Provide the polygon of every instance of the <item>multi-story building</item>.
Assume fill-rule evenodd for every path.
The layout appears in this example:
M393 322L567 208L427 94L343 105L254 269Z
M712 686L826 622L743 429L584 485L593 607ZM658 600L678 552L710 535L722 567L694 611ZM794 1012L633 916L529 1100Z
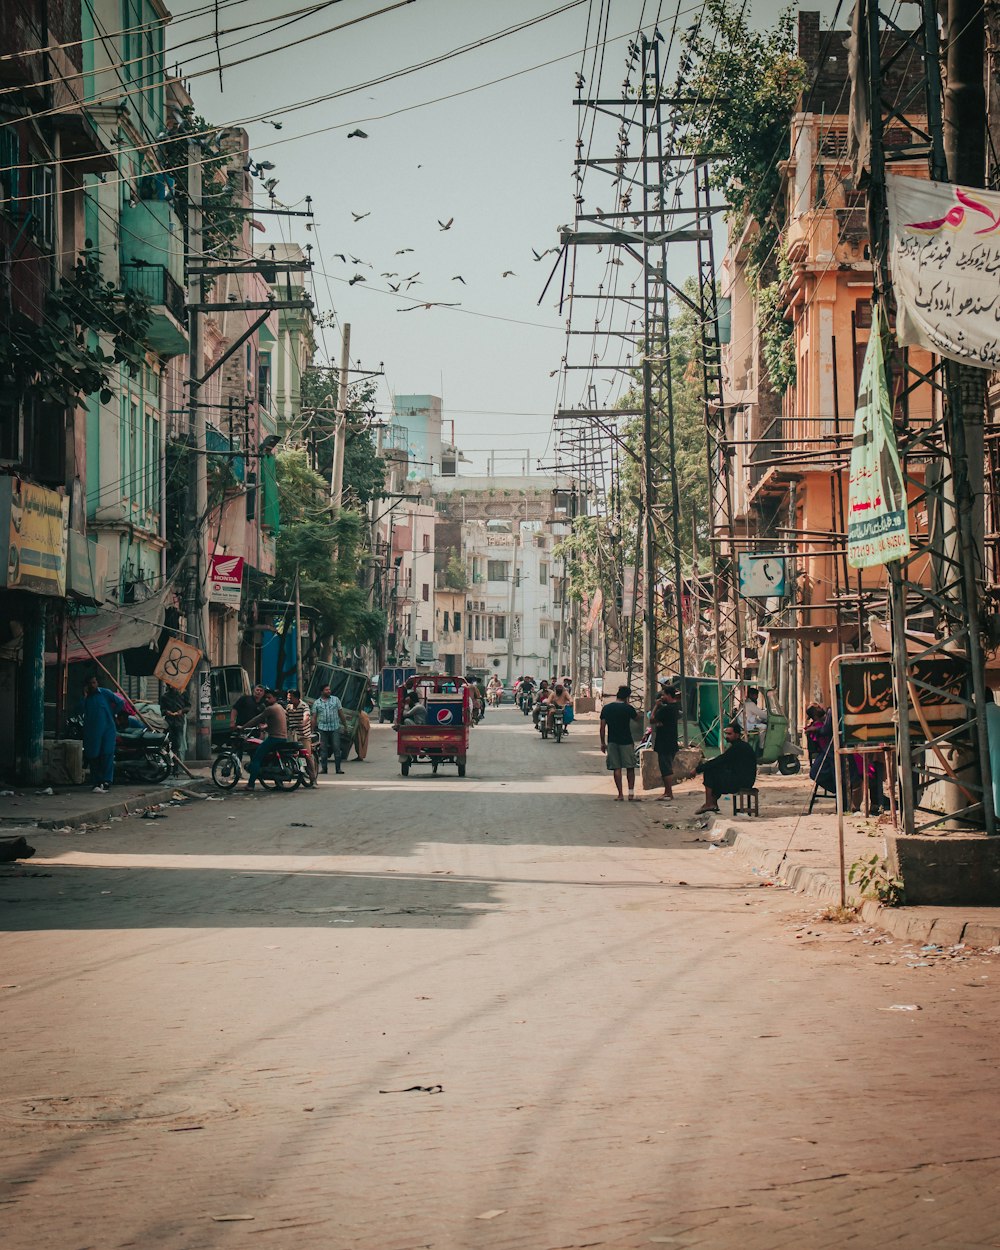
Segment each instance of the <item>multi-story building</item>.
M772 388L764 366L755 292L746 275L755 222L731 239L723 270L723 291L732 301L732 338L723 351L727 405L732 421L734 522L741 547L756 554L775 553L786 561L785 600L745 600L741 605L742 670L750 679L756 673L772 682L799 726L805 706L814 700L829 703L829 663L833 655L859 644L869 611L886 600L886 571L878 567L859 574L847 568L845 546L850 447L860 372L871 328L872 275L864 192L854 185L848 158L847 57L839 52L848 32L820 35L818 13L799 14L799 54L805 62L810 86L792 122L791 155L782 167L786 225L782 245L788 258L780 305L792 328L795 379L781 395ZM929 389L905 399L907 420L917 422L928 415ZM911 364L920 365L921 352L909 348ZM757 635L764 630L770 645L760 650ZM758 657L769 661L761 670Z

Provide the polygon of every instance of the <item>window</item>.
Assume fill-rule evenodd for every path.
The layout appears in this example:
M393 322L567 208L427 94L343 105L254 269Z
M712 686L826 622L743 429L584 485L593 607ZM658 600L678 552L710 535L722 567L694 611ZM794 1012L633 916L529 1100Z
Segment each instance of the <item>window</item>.
M549 622L541 622L539 625L539 639L549 639Z
M428 583L422 583L422 600L425 602L429 602L430 596L430 587Z
M21 162L21 147L19 137L9 125L0 130L0 197L3 209L12 217L16 217L18 210L19 183L21 171L17 167Z
M507 635L506 627L507 623L505 616L496 616L494 624L494 636L496 640L505 640Z
M430 535L426 533L422 535L422 550L425 554L430 552Z
M429 641L429 635L428 630L424 629L421 634L421 641L425 643Z
M509 577L509 562L501 560L489 560L487 563L487 581L507 581Z
M449 611L443 611L442 629L444 633L450 632L449 617Z
M461 617L461 613L457 611L453 613L453 628L456 633L460 633L462 628Z
M539 567L539 583L543 585L547 584L549 580L549 568L548 564L542 563Z
M37 243L44 248L52 245L54 241L55 225L55 174L51 167L40 165L32 165L31 169L26 172L29 198L25 210L31 214L28 230Z

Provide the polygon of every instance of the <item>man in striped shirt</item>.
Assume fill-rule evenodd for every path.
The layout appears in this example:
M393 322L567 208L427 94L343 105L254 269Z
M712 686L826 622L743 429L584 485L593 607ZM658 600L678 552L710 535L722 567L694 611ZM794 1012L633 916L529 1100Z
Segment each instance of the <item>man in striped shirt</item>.
M306 752L311 777L315 781L317 773L316 761L312 752L312 719L308 705L302 700L299 689L293 689L288 692L288 704L286 710L287 729L288 737L299 742Z

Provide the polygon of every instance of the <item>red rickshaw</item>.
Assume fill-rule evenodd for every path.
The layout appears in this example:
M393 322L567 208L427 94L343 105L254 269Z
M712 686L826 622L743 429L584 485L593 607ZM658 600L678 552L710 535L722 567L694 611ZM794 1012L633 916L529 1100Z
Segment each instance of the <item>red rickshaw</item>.
M470 688L464 678L442 674L421 674L408 678L397 690L397 750L402 776L408 776L412 764L429 763L435 775L442 763L455 763L459 777L465 776L472 711Z

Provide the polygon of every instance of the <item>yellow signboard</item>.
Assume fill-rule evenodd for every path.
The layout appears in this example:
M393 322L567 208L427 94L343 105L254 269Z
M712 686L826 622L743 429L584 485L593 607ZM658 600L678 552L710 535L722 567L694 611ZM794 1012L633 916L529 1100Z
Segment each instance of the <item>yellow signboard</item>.
M6 533L8 548L3 574L3 585L8 589L18 589L61 597L66 594L66 582L69 500L57 492L16 477L0 477L0 534Z

